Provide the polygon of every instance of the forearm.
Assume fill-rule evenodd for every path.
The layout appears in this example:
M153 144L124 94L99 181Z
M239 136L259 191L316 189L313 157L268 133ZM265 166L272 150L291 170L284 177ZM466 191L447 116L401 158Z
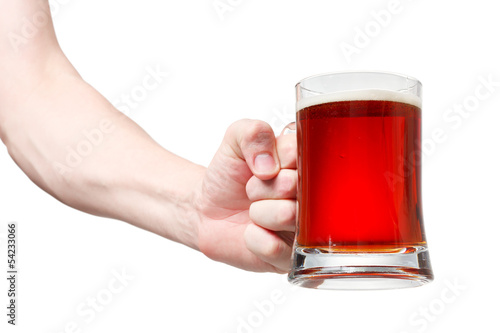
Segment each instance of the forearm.
M194 206L194 194L199 186L205 169L168 152L157 144L136 124L117 110L103 97L82 79L61 51L56 38L47 0L6 1L0 0L0 107L0 136L14 160L37 185L61 201L75 208L92 214L119 219L197 249L198 216ZM27 23L37 23L27 36L22 30Z
M197 249L197 214L194 208L194 195L205 169L167 151L157 144L136 124L117 110L103 97L80 78L78 74L64 63L53 62L45 65L51 68L41 76L33 72L10 88L17 92L9 95L4 92L5 99L0 102L0 134L14 160L37 185L66 204L92 214L119 219ZM29 92L23 92L28 86Z

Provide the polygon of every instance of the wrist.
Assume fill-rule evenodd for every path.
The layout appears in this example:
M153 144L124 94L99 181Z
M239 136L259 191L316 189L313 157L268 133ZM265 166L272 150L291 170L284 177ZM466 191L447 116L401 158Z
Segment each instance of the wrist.
M147 170L144 170L144 175L136 178L133 182L127 185L132 188L134 192L138 192L142 200L133 204L134 215L141 218L126 221L171 240L185 245L199 251L199 228L201 219L198 202L200 195L200 190L205 171L204 167L188 161L157 146L158 149L152 149L150 153L139 158L143 165L148 165ZM122 181L127 182L125 175L117 177Z
M186 165L187 169L181 174L179 174L179 178L185 181L177 187L177 192L174 205L179 213L176 217L176 223L167 223L176 227L177 231L177 236L174 240L179 242L196 250L200 251L199 240L201 228L202 216L201 210L202 194L202 186L206 168L195 164ZM187 193L183 193L185 188Z

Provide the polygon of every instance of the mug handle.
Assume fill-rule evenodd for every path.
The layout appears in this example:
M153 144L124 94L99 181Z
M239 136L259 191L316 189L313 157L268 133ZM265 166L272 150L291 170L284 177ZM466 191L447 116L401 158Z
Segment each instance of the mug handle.
M285 135L292 134L296 134L296 123L294 122L292 122L290 123L284 127L280 134L280 136Z

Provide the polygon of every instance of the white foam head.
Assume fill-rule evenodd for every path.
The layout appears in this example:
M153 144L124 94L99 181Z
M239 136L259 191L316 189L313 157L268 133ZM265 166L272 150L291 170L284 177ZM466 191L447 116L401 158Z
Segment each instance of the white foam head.
M299 111L304 108L315 105L327 103L343 101L370 100L390 101L404 103L416 106L416 107L421 108L422 102L421 98L415 95L406 93L387 90L371 89L367 90L354 90L338 92L327 94L306 97L298 101L296 105L296 111Z

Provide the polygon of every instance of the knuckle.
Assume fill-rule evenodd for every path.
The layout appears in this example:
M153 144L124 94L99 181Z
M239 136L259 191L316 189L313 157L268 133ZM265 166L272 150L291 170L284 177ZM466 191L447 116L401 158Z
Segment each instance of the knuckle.
M281 173L277 182L277 189L276 189L279 196L280 197L284 198L289 196L294 193L295 184L294 180L291 175L285 172L281 172Z
M287 201L280 206L278 219L280 223L280 225L288 225L290 222L295 221L296 213L295 205L294 205L292 201Z
M250 220L256 224L256 225L263 226L267 225L268 216L269 215L265 213L269 210L268 207L268 203L265 201L257 201L250 204L248 212Z
M286 136L284 137L279 137L279 141L278 148L279 152L284 154L288 156L296 153L297 146L296 137Z
M236 138L241 134L242 130L248 128L249 124L253 123L253 120L247 119L241 119L236 121L229 125L229 126L226 130L224 137L227 141L231 141Z
M274 242L269 242L267 246L266 247L262 249L262 255L267 258L271 259L275 259L280 257L282 252L283 252L283 246L282 242L276 241L272 241Z
M256 203L252 203L249 208L249 216L250 220L251 220L256 223L258 222L258 202L254 202Z
M255 199L257 196L258 189L258 185L260 181L256 176L252 176L248 181L245 188L246 190L247 197L251 200L255 200Z
M248 122L247 127L250 133L273 133L272 129L269 124L264 121L260 120L248 120Z
M295 136L291 136L287 135L288 136L279 137L277 147L278 154L283 167L287 169L297 169L297 144Z
M275 183L275 191L278 198L295 198L297 190L297 175L295 171L283 169L278 176Z
M238 128L240 128L242 123L246 121L244 120L239 120L237 121L232 123L227 129L225 133L225 136L226 138L231 136L238 131Z
M287 155L288 156L290 156L295 155L297 147L296 142L297 141L291 140L287 140L282 148Z
M263 121L257 120L249 120L245 126L244 138L243 140L244 146L249 145L260 144L265 143L272 139L274 140L274 133L270 125Z

